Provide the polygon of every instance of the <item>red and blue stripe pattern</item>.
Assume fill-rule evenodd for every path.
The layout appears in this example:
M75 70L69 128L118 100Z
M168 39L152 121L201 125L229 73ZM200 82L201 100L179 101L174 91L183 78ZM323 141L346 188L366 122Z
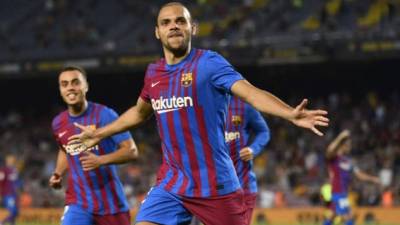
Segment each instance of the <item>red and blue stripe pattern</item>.
M82 207L92 213L102 215L106 215L129 211L128 204L124 194L122 184L117 174L117 169L115 165L109 165L100 167L91 171L83 171L79 158L81 153L77 145L68 142L68 137L81 132L78 128L74 127L73 123L76 122L85 125L94 125L97 127L102 127L116 119L119 116L111 109L99 104L89 102L87 110L81 115L76 117L70 116L67 110L56 116L52 124L54 135L60 147L67 152L68 168L68 179L67 177L68 186L66 192L66 205L76 204ZM91 149L92 153L99 155L108 154L118 149L118 144L123 141L132 137L127 131L103 140L98 145Z
M230 90L231 86L237 81L243 79L223 57L214 52L204 50L192 49L189 55L179 63L174 65L169 65L162 59L148 67L146 74L144 87L141 94L141 98L152 105L156 116L159 133L162 141L163 163L158 174L158 185L166 190L183 196L200 197L218 196L236 191L240 186L226 145L224 141L224 127Z
M235 167L242 189L247 193L257 193L257 181L255 173L253 171L253 161L243 161L240 157L240 151L246 147L250 147L253 151L253 155L256 156L260 153L270 140L270 132L266 122L259 112L243 101L236 97L231 97L226 124L225 139L229 147L231 157ZM249 141L249 137L253 137L251 144Z
M345 156L337 156L327 161L329 162L328 163L328 167L330 175L332 188L332 193L347 193L349 189L349 187L351 180L352 174L354 170L354 166L353 165L351 159Z

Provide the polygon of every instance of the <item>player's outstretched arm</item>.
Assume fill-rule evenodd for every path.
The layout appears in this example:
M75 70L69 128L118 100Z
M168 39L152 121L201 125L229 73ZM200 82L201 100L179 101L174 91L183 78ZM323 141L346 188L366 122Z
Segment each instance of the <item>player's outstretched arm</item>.
M373 183L380 185L381 185L380 179L377 177L366 173L360 170L356 170L355 173L356 177L361 180L364 181L365 181Z
M97 155L89 151L82 154L83 155L79 158L82 165L83 171L87 171L95 169L103 165L116 164L120 164L128 162L138 157L138 151L135 142L130 137L130 139L123 141L119 144L119 148L115 151L108 154L102 155Z
M81 142L86 145L87 148L91 147L97 144L101 140L114 134L122 132L135 127L145 121L151 116L153 111L150 104L146 102L139 98L136 105L132 107L122 114L118 119L111 123L106 126L96 129L88 127L75 123L75 125L83 131L79 134L69 137L70 142L73 140Z
M326 152L326 156L327 158L331 158L335 156L336 156L337 152L338 152L339 148L345 139L350 138L350 131L346 129L347 130L344 130L329 144L327 149Z
M278 116L285 119L290 121L297 126L309 129L313 131L317 135L321 136L324 134L315 127L317 126L321 126L328 127L329 120L326 116L328 111L320 110L308 110L305 108L309 100L304 99L299 105L294 108L291 107L278 98L272 94L268 92L255 87L245 80L239 80L232 85L231 90L234 95L237 96L251 105L260 112L273 115Z
M49 180L49 186L55 189L57 189L61 188L62 177L67 169L68 168L67 157L66 153L63 149L59 149L58 155L57 158L56 167L52 175Z

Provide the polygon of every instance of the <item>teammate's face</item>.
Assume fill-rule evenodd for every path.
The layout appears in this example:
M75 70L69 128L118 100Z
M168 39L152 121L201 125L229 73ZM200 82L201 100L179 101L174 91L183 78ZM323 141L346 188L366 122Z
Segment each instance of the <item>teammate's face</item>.
M187 49L191 41L191 35L195 33L195 27L191 21L191 17L189 11L185 8L179 5L173 5L162 8L160 12L157 19L157 25L155 30L155 34L157 38L162 42L164 48L165 48L171 52L184 51Z
M85 101L86 97L86 94L88 90L88 85L86 80L82 74L78 71L76 70L72 70L74 71L68 71L62 72L59 76L59 87L60 93L63 99L67 105L74 105L81 104Z

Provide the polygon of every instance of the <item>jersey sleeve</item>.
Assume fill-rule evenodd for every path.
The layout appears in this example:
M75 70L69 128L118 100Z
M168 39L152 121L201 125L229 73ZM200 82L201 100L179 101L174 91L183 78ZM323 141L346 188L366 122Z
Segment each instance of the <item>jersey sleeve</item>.
M118 118L118 114L113 110L109 108L106 107L102 110L101 115L101 120L100 125L101 127L105 126L110 123L114 121ZM121 142L131 138L131 134L127 131L125 132L119 133L112 136L111 137L111 138L114 142L118 144L121 143Z
M270 139L270 130L265 120L259 112L249 105L246 104L246 112L248 120L248 129L250 129L254 134L254 138L252 142L249 146L253 151L253 153L255 156L259 154L265 146L266 146Z
M223 57L219 54L215 52L210 52L205 65L207 70L211 77L211 81L212 85L218 89L224 90L224 91L231 94L231 88L234 83L239 80L243 80L244 79L240 73L236 71L230 63Z
M60 141L58 136L56 132L56 127L55 129L56 125L57 118L58 117L54 118L51 125L52 131L53 136L55 141L56 142L59 149L63 149L64 151L63 145L62 147L61 141Z
M156 67L152 64L150 64L147 69L146 72L144 80L144 84L140 94L140 98L146 102L148 103L150 102L150 98L149 89L151 84L150 83L149 74L154 72L154 67Z

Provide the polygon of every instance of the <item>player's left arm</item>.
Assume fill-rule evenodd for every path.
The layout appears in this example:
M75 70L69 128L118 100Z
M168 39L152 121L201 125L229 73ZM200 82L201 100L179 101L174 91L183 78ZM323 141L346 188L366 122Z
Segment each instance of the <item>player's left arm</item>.
M102 155L97 155L89 151L84 153L80 158L83 170L86 171L92 170L104 165L115 164L120 164L128 162L133 160L138 157L138 151L135 143L132 138L123 141L118 144L118 149L110 153Z
M305 108L309 100L304 99L300 104L293 108L272 94L266 91L260 89L254 86L245 80L237 80L231 87L231 92L236 96L240 98L251 105L257 110L265 114L269 114L283 118L291 122L297 126L309 129L313 131L317 135L321 136L324 134L315 127L318 126L322 126L327 127L329 120L326 116L328 111L322 110L309 110Z
M260 153L270 140L270 131L268 126L265 120L260 113L256 111L256 110L249 106L245 107L247 108L246 113L247 113L246 118L249 120L247 129L250 129L254 134L254 138L251 144L240 151L240 156L242 160L247 161L251 160Z
M362 181L365 181L373 183L380 185L381 184L380 179L376 176L371 175L366 173L359 169L355 169L354 172L355 176Z

